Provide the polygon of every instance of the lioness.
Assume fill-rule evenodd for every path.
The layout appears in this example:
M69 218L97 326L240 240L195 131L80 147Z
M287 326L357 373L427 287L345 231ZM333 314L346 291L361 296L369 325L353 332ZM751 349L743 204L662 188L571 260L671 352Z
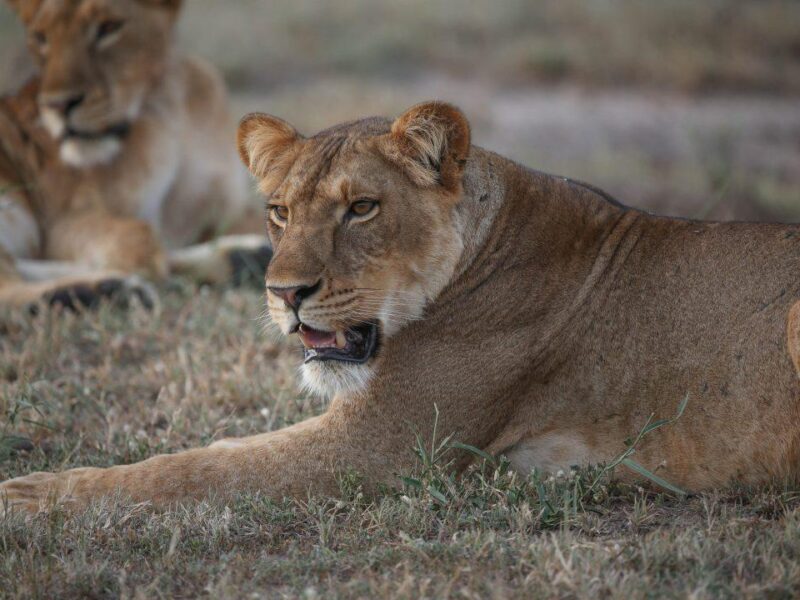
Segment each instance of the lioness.
M276 251L267 276L269 313L286 335L296 333L305 347L304 376L308 385L333 399L326 413L283 430L108 469L77 469L58 474L35 474L5 482L0 488L10 504L34 511L50 496L77 504L118 491L136 500L164 503L257 490L275 497L336 492L337 470L354 467L370 485L388 481L413 465L411 426L429 437L438 405L440 431L494 454L504 453L518 470L563 468L613 459L651 414L670 416L688 393L691 399L681 420L647 437L636 456L646 466L688 490L798 476L800 444L800 226L701 222L658 217L625 207L598 190L568 179L542 174L470 144L470 127L459 109L433 101L414 107L393 122L376 118L343 124L306 139L280 119L260 114L246 116L239 129L239 150L269 202L269 232Z
M212 238L245 217L247 210L246 173L238 162L223 80L213 68L197 59L181 57L173 47L174 28L181 0L8 0L25 24L31 50L40 64L40 74L16 95L0 99L0 304L25 305L43 299L61 303L86 302L133 284L125 275L136 273L157 277L171 271L213 281L230 278L235 260L263 256L267 250L264 235L232 237L192 248L186 246Z

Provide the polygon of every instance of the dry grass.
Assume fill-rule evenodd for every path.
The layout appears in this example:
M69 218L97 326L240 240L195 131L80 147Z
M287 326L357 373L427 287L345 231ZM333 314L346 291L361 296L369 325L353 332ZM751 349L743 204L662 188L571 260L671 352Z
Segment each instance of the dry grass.
M71 518L58 512L26 522L17 516L0 521L0 596L24 598L140 597L504 598L509 597L795 597L800 591L800 504L797 494L780 487L705 495L684 500L618 486L603 478L592 488L596 470L554 478L513 476L503 465L485 465L454 481L449 475L445 459L427 456L410 479L377 498L360 494L357 473L342 480L339 498L276 502L248 495L229 506L194 505L159 513L111 500ZM293 383L298 351L261 333L262 297L256 291L199 291L178 282L163 292L163 309L155 315L137 309L123 314L104 306L97 314L30 317L6 312L0 322L0 479L35 470L124 463L209 442L218 437L272 430L322 411L323 405L300 394ZM414 434L409 430L409 452L414 451Z

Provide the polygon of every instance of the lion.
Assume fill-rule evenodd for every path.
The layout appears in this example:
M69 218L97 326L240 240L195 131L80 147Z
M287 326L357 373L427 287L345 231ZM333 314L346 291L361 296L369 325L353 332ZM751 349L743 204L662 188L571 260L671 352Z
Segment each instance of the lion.
M129 289L144 297L146 289L137 277L160 278L169 273L184 274L202 281L219 282L238 277L249 264L262 266L271 252L262 231L241 223L259 223L248 200L247 175L238 160L225 86L217 70L199 59L181 56L172 46L181 0L8 0L27 30L29 46L40 67L38 75L14 95L0 99L0 305L24 306L39 302L83 305ZM218 238L222 233L237 231L241 234Z
M275 252L267 273L267 300L271 317L286 335L296 335L302 343L305 384L331 399L325 413L281 430L106 469L76 469L57 474L31 474L0 485L8 506L36 512L52 497L76 506L113 493L163 506L195 499L228 498L235 493L260 493L272 498L338 493L337 474L352 470L361 474L366 490L378 490L414 468L413 431L429 440L438 414L438 431L494 455L505 455L517 472L549 471L610 461L626 449L624 440L640 431L651 416L670 417L680 404L687 407L679 420L645 437L636 454L641 465L689 491L797 478L800 453L800 225L701 222L655 216L625 206L592 186L534 171L471 143L470 126L460 109L439 101L414 106L395 120L371 118L340 125L306 138L279 118L258 113L245 117L239 128L239 151L270 206L268 228ZM463 470L473 457L465 452L455 465Z

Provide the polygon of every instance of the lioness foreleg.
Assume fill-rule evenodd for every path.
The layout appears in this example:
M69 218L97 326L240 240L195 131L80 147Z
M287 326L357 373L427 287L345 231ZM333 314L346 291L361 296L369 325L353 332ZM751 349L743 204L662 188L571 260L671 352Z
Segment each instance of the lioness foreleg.
M137 502L150 502L156 506L166 506L188 500L209 499L225 500L238 493L259 492L276 499L284 497L303 497L309 493L334 494L338 491L337 477L339 468L352 467L371 482L386 480L390 475L388 464L397 465L403 458L390 452L365 452L354 445L360 437L358 433L345 429L336 417L326 414L276 432L242 439L239 443L231 439L208 447L170 455L160 455L136 464L105 469L75 469L57 474L37 473L0 483L0 505L29 512L35 512L47 508L54 500L70 508L82 508L94 499L117 494Z

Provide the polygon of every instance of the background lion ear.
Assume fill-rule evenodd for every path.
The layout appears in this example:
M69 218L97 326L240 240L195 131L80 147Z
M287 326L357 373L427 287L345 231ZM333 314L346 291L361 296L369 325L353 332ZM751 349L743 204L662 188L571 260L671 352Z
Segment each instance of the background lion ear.
M11 8L14 11L18 14L23 23L27 25L33 18L38 11L41 4L41 0L6 0L6 2Z
M237 138L240 157L249 170L261 183L262 191L268 193L276 187L285 176L296 156L302 136L288 123L276 117L261 113L252 113L245 116L240 122Z
M450 190L455 190L460 183L470 146L470 126L464 114L456 107L443 102L434 101L416 105L399 117L392 125L390 135L400 160L416 183L423 186L440 185Z

